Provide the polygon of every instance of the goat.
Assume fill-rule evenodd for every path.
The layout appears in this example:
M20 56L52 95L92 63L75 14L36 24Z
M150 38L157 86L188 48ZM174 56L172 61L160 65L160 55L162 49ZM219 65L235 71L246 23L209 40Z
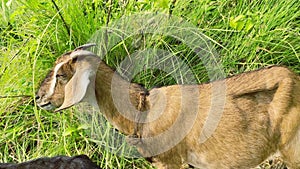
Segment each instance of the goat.
M160 169L186 168L190 165L197 167L211 169L221 168L226 169L239 169L255 167L273 154L279 152L290 169L300 168L300 132L299 128L300 110L300 80L298 76L286 67L278 66L273 66L245 73L214 82L198 85L173 85L147 90L141 85L128 82L116 73L95 54L85 49L94 45L89 44L80 47L59 57L53 68L42 83L37 94L37 106L49 110L54 108L58 111L68 108L80 102L86 101L98 106L102 113L113 126L126 135L131 136L128 141L136 145L140 153L146 157L151 157L152 164ZM210 113L222 114L214 132L203 141L199 141L201 137L205 136L205 122ZM213 91L225 85L226 89L223 95Z

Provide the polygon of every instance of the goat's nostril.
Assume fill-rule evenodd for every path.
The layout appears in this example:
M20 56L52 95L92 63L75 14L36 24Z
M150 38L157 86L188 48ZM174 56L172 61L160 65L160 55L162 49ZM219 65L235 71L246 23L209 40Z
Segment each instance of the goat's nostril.
M41 97L37 95L35 98L35 100L39 100L40 98Z

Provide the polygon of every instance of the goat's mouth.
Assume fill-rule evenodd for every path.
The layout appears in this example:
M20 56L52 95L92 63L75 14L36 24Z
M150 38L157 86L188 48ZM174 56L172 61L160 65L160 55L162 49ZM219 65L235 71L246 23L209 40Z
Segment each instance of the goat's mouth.
M57 107L52 104L50 103L52 102L47 102L49 103L42 104L38 104L38 105L41 109L48 110L53 110Z

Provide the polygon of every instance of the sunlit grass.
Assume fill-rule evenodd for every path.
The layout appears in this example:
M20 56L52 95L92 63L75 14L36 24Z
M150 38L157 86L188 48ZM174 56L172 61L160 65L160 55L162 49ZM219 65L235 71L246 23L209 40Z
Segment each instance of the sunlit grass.
M174 4L167 1L86 1L64 0L56 2L58 10L51 1L45 1L23 0L13 1L1 0L0 23L0 158L1 162L20 162L44 156L87 154L95 162L103 168L152 168L147 161L141 158L132 159L121 155L112 153L115 143L111 143L116 132L101 116L90 124L81 114L80 108L72 108L61 113L56 113L44 111L37 108L34 103L34 95L40 83L59 55L87 42L96 31L112 23L125 15L132 15L139 12L162 12L168 15L171 10L173 15L181 18L192 24L211 39L212 43L221 59L221 64L226 76L260 68L268 65L279 64L285 65L299 73L300 35L300 5L297 0L277 1L239 1L227 0L215 1L211 0L201 1L179 1ZM197 83L207 82L211 80L203 63L194 50L170 36L145 34L140 36L129 37L115 46L103 57L106 62L126 77L126 70L120 69L120 63L130 54L144 51L148 49L162 49L180 58L191 70ZM176 79L163 71L148 69L139 72L133 77L133 81L143 84L149 89L158 86L182 83L187 76L187 72L182 70L178 65L170 64L173 71L180 74ZM125 143L118 143L123 149L121 151L127 151ZM169 55L165 55L162 59L168 60ZM102 128L95 132L95 126ZM97 132L97 137L93 136ZM221 77L212 77L216 79Z

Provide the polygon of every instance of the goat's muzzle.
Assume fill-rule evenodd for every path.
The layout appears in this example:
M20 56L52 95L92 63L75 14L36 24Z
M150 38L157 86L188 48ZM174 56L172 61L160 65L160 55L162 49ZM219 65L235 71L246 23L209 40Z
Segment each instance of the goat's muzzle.
M49 101L44 101L46 100L37 95L35 98L36 103L39 108L46 110L54 110L56 107Z

